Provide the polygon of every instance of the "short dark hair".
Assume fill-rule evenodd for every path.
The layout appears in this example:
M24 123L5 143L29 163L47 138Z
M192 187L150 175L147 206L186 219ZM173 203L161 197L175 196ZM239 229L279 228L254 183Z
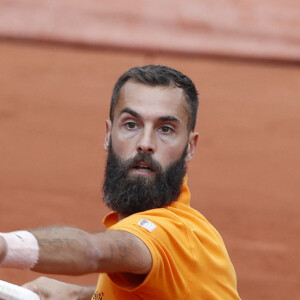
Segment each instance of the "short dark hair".
M188 131L193 131L195 127L197 115L198 103L198 94L194 84L187 76L176 70L166 66L156 65L149 65L145 66L135 67L126 72L119 78L114 87L112 96L111 100L110 111L110 118L113 122L114 114L114 109L116 105L119 98L119 94L122 87L128 80L130 80L147 85L152 86L169 86L173 84L178 87L183 89L186 98L187 104L187 111L189 116L188 127Z

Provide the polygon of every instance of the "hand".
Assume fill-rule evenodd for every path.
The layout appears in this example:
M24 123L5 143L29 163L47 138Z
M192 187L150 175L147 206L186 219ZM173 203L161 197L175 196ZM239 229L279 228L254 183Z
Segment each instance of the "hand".
M62 282L52 279L44 277L41 277L33 281L25 284L22 286L31 290L39 295L41 300L63 300L68 299L73 300L83 300L87 299L90 300L96 287L84 287L72 284Z
M0 265L2 261L6 255L7 249L7 245L4 238L1 235L0 238Z

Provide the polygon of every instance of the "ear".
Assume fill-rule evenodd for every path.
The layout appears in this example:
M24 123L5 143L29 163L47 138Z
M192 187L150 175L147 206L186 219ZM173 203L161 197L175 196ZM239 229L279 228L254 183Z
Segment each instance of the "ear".
M186 163L187 162L191 161L195 152L197 144L199 134L196 132L191 132L189 135L188 147L187 151L187 155L185 159Z
M107 152L109 148L109 146L110 139L111 133L112 124L111 120L106 120L106 130L104 144L104 148Z

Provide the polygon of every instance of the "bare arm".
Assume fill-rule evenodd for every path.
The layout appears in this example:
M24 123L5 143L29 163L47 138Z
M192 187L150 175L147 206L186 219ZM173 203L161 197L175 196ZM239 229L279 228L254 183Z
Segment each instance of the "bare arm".
M125 272L139 274L147 274L152 266L152 257L146 245L138 238L132 234L124 231L109 230L101 233L88 233L79 229L67 227L47 227L31 231L38 241L40 249L39 259L33 270L38 272L49 273L75 275L97 272L113 273L114 272Z
M61 300L65 299L74 300L90 300L92 297L96 287L88 286L80 286L72 284L62 282L52 279L44 277L41 277L37 279L22 286L31 290L36 293L40 296L41 300Z

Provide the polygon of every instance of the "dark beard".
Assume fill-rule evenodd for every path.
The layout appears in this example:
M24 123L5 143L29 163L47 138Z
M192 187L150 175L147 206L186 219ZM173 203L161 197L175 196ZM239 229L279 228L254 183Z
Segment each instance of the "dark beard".
M184 176L186 173L185 159L187 151L187 146L180 159L169 165L165 172L159 163L155 161L150 153L139 153L132 159L124 161L115 154L110 143L105 174L105 179L103 187L104 195L104 201L108 207L123 215L130 215L134 213L165 206L176 200L180 194ZM151 169L155 171L155 178L149 178L146 176L129 176L128 173L132 167L142 161L150 165Z

